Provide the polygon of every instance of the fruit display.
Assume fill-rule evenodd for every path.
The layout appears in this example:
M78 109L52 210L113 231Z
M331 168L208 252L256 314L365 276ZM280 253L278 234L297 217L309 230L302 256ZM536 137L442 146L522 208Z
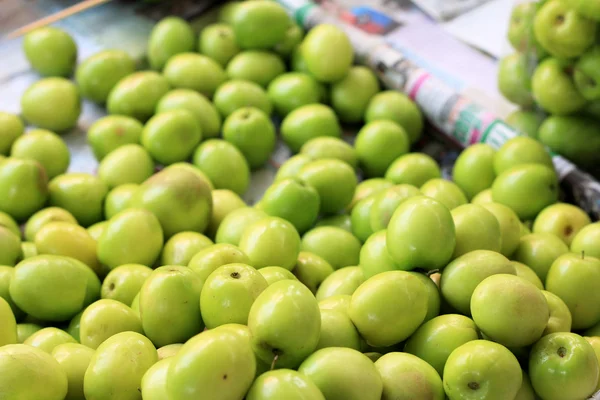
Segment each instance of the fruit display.
M517 2L512 11L508 33L508 38L514 52L501 60L498 71L498 88L505 98L521 108L507 117L506 122L522 134L537 139L555 153L559 154L596 175L600 172L595 154L600 150L600 114L597 107L600 99L598 66L600 62L600 51L595 40L599 30L600 14L596 5L586 1L526 1Z
M370 68L353 65L354 51L344 31L326 23L304 32L275 1L256 0L226 4L216 21L197 31L185 20L170 15L157 23L149 37L144 68L121 50L104 50L76 64L72 37L57 28L34 31L24 41L25 55L41 79L23 94L21 116L0 112L0 400L400 400L405 399L584 400L600 389L600 224L577 206L564 202L556 171L543 145L529 137L512 138L498 149L480 143L461 152L449 177L432 156L419 151L425 120L418 106L403 93L384 89ZM90 125L85 138L99 165L95 175L70 169L72 153L63 134L77 124L83 100L105 108L108 114ZM258 199L248 195L259 175L270 169L274 179ZM586 46L585 37L566 47L553 37L547 43L563 55ZM280 148L290 154L283 161L274 156Z

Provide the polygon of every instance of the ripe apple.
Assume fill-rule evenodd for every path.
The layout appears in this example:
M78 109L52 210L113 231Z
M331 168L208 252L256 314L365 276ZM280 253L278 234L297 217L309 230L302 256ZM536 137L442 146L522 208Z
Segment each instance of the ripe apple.
M569 62L553 58L548 58L540 63L536 68L532 77L532 91L535 101L545 110L556 115L564 115L571 114L580 110L586 105L586 100L580 93L577 88L573 79L573 67ZM552 0L546 4L552 4L561 3L558 0Z
M532 138L520 136L507 140L498 150L494 156L494 169L497 176L514 166L524 164L541 164L553 168L552 159L542 144L538 141Z
M320 286L327 277L331 275L334 271L333 267L323 258L314 253L306 251L300 251L296 264L292 271L294 276L315 294Z
M319 83L309 74L301 72L289 72L280 75L271 81L267 89L269 97L277 113L283 117L299 107L310 104L319 103L320 97Z
M456 243L452 257L455 258L476 250L488 250L500 253L502 241L500 226L499 222L495 215L482 206L474 204L463 204L451 210L451 214L454 222L455 229Z
M267 87L274 78L284 73L286 69L282 59L278 55L271 52L260 50L246 50L235 55L229 62L226 67L227 76L231 79L238 79L251 81L256 83L263 87Z
M531 91L531 77L528 66L528 55L521 53L515 53L501 58L498 68L498 86L499 90L506 99L513 103L522 107L530 107L533 103L533 99Z
M203 54L218 62L221 66L225 67L230 60L240 51L240 49L236 42L235 34L232 27L230 25L222 23L215 23L207 26L201 31L198 44L198 49L199 53Z
M375 120L364 125L358 133L356 137L355 146L358 158L364 172L369 176L383 176L393 161L404 154L408 153L410 144L408 135L404 129L398 124L390 120Z
M289 17L283 7L276 3L262 0L239 4L232 8L230 23L234 31L237 43L242 49L270 49L278 43L284 38L290 22ZM266 25L270 28L265 29Z
M546 327L550 316L550 310L546 299L542 292L532 284L524 279L514 275L504 274L497 274L484 279L475 289L472 296L470 306L473 319L480 330L490 339L507 347L524 347L532 344L540 338Z
M127 331L136 332L143 334L142 324L139 316L127 305L115 300L107 299L102 299L93 303L85 309L80 319L80 343L92 349L97 349L100 344L110 337L118 333Z
M253 268L244 264L237 263L221 266L211 273L203 285L200 297L200 307L202 318L208 329L212 329L224 324L230 323L247 324L249 311L254 301L263 290L267 288L268 284L261 274Z
M529 373L534 390L540 397L550 400L571 400L589 398L595 390L598 380L599 368L594 349L584 338L574 333L566 332L557 332L545 336L536 343L531 350L529 360Z
M320 301L335 295L347 294L351 296L354 292L365 280L362 269L358 267L351 266L342 268L330 274L320 285L316 292L316 299Z
M424 320L427 313L428 291L424 283L414 275L404 271L390 271L381 273L366 280L353 294L348 313L361 335L370 345L379 347L397 344L408 338ZM387 305L391 303L396 305L392 308Z
M542 290L542 292L546 299L549 308L550 314L547 324L542 336L552 333L559 332L570 332L572 324L572 317L568 307L562 299L556 295L548 291Z
M307 358L298 368L298 372L312 380L328 400L381 400L383 387L382 380L373 362L367 356L350 348L330 348L320 349Z
M321 326L321 319L317 302L310 290L300 282L291 280L282 280L271 285L260 294L251 307L247 323L252 335L252 348L260 359L281 368L296 368L309 355L313 352L318 343Z
M450 211L441 203L433 199L423 196L416 196L406 200L400 204L394 213L389 223L386 236L388 252L399 268L406 270L419 267L429 270L444 267L452 256L456 242L454 224Z
M387 228L394 212L402 202L411 197L422 195L424 194L416 187L409 184L399 184L379 192L373 195L374 198L373 203L369 211L369 217L371 232L377 232Z
M254 223L246 228L242 234L239 245L240 250L246 254L250 260L250 264L256 268L276 265L291 270L294 266L300 250L300 237L294 226L290 222L278 217L267 217Z
M522 374L520 365L514 355L505 346L486 340L472 340L458 347L450 354L444 368L443 381L446 394L450 399L457 398L483 398L491 400L514 399L522 385Z
M552 0L544 3L536 14L533 25L535 36L541 45L552 55L559 58L573 58L581 55L595 42L596 26L596 22L579 13L568 5L558 0Z
M202 320L199 306L202 281L190 268L178 266L163 266L154 270L144 283L140 291L139 306L142 325L145 335L158 347L174 343L182 343L202 331L204 325Z
M455 183L441 178L435 178L429 180L419 188L424 195L434 199L445 205L448 209L452 210L461 205L468 203L467 197Z
M171 237L165 244L161 254L161 265L174 265L187 266L192 257L200 251L212 245L213 243L210 239L201 233L193 232L180 232ZM213 216L217 208L215 200L215 192L220 193L224 190L213 190Z
M560 256L553 262L546 278L546 290L560 297L570 310L572 318L572 329L577 330L588 329L600 321L600 260L596 258L574 253L568 253Z
M268 216L266 213L256 208L249 207L245 207L233 211L226 216L221 222L217 231L215 238L215 243L227 243L238 246L243 231L249 226L255 222Z
M354 53L352 45L345 33L339 28L330 24L319 24L308 32L302 43L301 51L308 70L316 79L322 82L333 83L339 81L347 75L350 70L353 61Z
M320 309L321 319L321 329L318 343L316 349L320 349L330 347L343 347L357 350L361 350L361 339L357 330L348 316L347 313L339 311L326 309Z
M600 239L600 223L593 223L581 229L577 235L573 239L571 243L571 251L575 253L600 258L600 249L597 244Z
M552 264L557 258L563 254L568 253L569 250L565 243L556 236L549 233L534 233L522 237L516 251L512 254L512 259L528 266L535 271L539 278L545 283L546 277Z
M367 67L363 66L353 66L342 79L335 82L331 85L331 105L342 122L349 123L356 123L362 121L368 105L373 96L379 92L379 83L377 78L373 71ZM308 67L310 71L310 63Z
M369 123L376 120L391 120L399 124L407 133L411 144L416 142L420 138L423 128L424 123L423 116L420 110L412 100L406 95L398 91L392 90L385 90L373 96L369 104L365 113L365 122ZM420 184L415 184L415 186L420 186ZM400 184L405 182L396 182Z
M493 164L494 156L496 152L490 145L482 143L478 143L468 147L460 153L453 167L452 174L453 181L464 193L468 199L472 199L479 193L486 189L491 188L496 175L494 171Z
M330 107L323 104L307 104L299 107L290 112L283 120L280 127L281 135L284 141L291 150L295 153L299 151L303 144L316 137L328 136L341 138L341 128L337 117L335 113Z
M75 343L66 343L56 346L53 350L51 354L58 363L68 378L68 391L65 400L76 400L84 398L84 376L86 371L95 352L95 351L81 344Z
M313 253L321 257L330 264L333 269L337 269L345 267L358 265L361 246L360 242L356 237L346 230L340 228L324 226L313 229L304 234L301 244L302 251Z
M351 300L352 295L335 295L323 300L321 300L318 304L320 310L332 310L342 312L347 314Z
M246 395L246 400L277 400L281 399L292 400L325 400L325 398L317 386L306 376L296 371L287 369L281 369L266 372L258 377L254 382Z
M383 389L382 400L389 400L403 398L427 398L433 400L445 400L445 394L441 378L435 369L425 361L411 354L397 352L393 352L384 355L375 362L375 366L381 376L383 384Z
M551 233L562 239L569 247L573 239L579 232L583 228L592 222L584 210L576 206L565 203L558 203L547 207L539 213L534 222L533 227L533 233L539 233L546 232Z
M413 354L428 363L437 371L440 376L443 376L444 366L448 357L456 348L469 341L478 340L478 331L476 325L470 318L456 314L446 314L434 318L426 322L418 328L415 332L406 342L403 350L407 353Z
M219 243L211 246L198 252L190 261L188 267L198 275L203 283L206 281L210 274L220 267L227 264L234 263L240 263L250 265L250 261L247 255L236 246L226 243Z
M533 269L522 263L517 261L511 261L511 264L515 267L516 275L528 281L538 288L538 289L543 290L544 286L542 282Z
M516 274L515 268L507 258L496 252L485 250L476 250L457 258L447 265L442 272L440 283L440 287L443 298L454 308L461 313L465 315L470 315L470 308L471 298L476 287L487 277L497 274Z

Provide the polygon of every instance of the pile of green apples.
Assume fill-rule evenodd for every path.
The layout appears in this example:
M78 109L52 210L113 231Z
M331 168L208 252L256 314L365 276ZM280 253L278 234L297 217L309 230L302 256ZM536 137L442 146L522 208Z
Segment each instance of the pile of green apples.
M498 80L499 91L510 101L522 108L508 116L506 122L525 135L536 138L553 151L562 155L591 172L600 172L597 157L600 147L600 48L597 43L598 24L600 20L600 6L592 1L539 0L522 2L516 5L512 12L508 33L508 38L516 53L503 58L499 63Z
M421 112L403 93L381 90L373 71L353 64L353 48L344 33L332 25L318 25L305 34L274 1L258 0L224 5L219 22L207 26L198 34L183 20L169 16L155 25L148 42L147 65L141 69L125 51L105 50L76 65L77 47L67 32L48 26L24 37L25 56L42 78L23 93L21 116L0 113L0 277L0 398L4 400L397 400L401 399L582 400L600 389L600 225L577 206L560 202L560 189L550 156L540 142L528 137L514 137L497 150L481 143L462 151L447 181L433 157L413 150L424 126ZM61 134L77 124L83 98L105 107L109 114L91 125L86 138L99 164L97 174L68 172L71 156ZM273 183L253 205L244 201L254 170L259 175L281 142L294 154L278 167ZM358 127L356 137L342 140L343 125Z

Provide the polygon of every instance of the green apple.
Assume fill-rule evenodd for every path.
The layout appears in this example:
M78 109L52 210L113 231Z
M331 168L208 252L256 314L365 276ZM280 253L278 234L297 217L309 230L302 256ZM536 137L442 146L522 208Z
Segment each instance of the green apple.
M61 368L68 378L68 391L65 400L76 400L84 398L83 382L85 373L94 354L94 350L81 344L75 343L65 343L59 345L54 348L51 354L54 359L59 363Z
M22 343L33 334L44 328L40 325L35 323L18 323L17 326L17 343L23 344ZM78 338L74 337L76 340Z
M532 344L540 338L546 327L550 316L550 310L546 299L542 292L532 284L524 279L514 275L504 274L497 274L486 278L476 287L471 297L470 308L474 321L480 330L490 339L507 347L524 347Z
M494 182L492 188L492 197L493 201L503 204L511 208L522 219L532 219L542 210L546 207L556 202L558 198L558 183L555 171L547 166L540 164L523 164L511 168L501 173Z
M599 368L594 349L584 338L574 333L566 332L557 332L545 336L536 343L531 350L529 360L529 373L534 390L540 397L550 400L588 399L594 392L598 381Z
M426 196L438 201L444 205L449 209L452 210L457 207L468 203L467 197L457 184L441 178L433 178L424 183L420 188L421 193Z
M247 324L250 309L255 300L269 285L262 275L256 269L244 264L237 263L221 266L211 273L204 283L200 297L200 308L203 320L207 328L211 329L228 323Z
M521 52L526 52L532 50L532 49L537 50L536 46L537 44L533 31L533 22L537 9L536 4L532 3L517 3L513 8L511 14L507 37L514 49ZM537 54L539 59L540 54Z
M251 307L247 323L252 335L252 347L257 356L262 360L279 368L295 368L308 356L313 352L318 344L321 326L320 313L317 302L310 290L300 282L291 280L282 280L271 285L260 294Z
M0 155L6 156L10 153L10 149L15 140L24 133L24 124L20 117L16 115L4 112L0 112Z
M68 378L58 362L49 354L39 349L23 344L13 344L0 347L0 386L3 390L1 395L8 399L19 399L54 400L65 399L68 391Z
M600 60L600 47L595 47L583 54L580 59L576 62L574 76L575 83L582 96L587 100L592 101L600 99L600 91L596 86L600 77L598 74L596 66Z
M233 211L226 216L221 222L217 231L215 239L215 243L228 243L236 246L239 244L242 234L247 227L260 220L269 216L264 211L251 207L244 207Z
M258 377L253 383L245 397L248 400L277 400L281 399L292 400L325 400L325 398L317 386L306 376L296 371L287 369L280 369L266 372Z
M499 252L508 257L512 255L519 244L521 235L521 224L518 217L514 211L505 205L498 203L491 202L482 204L481 206L494 215L499 223L500 229L501 247Z
M390 165L385 174L385 179L397 184L410 184L417 187L421 186L430 180L441 177L441 172L439 167L434 159L428 155L423 153L410 153L399 157Z
M263 267L257 271L263 276L267 282L269 286L270 285L281 280L297 280L296 276L290 271L281 267L275 266L271 266L267 267Z
M366 280L353 294L348 312L352 321L368 344L379 347L397 344L408 338L424 320L427 313L428 291L426 286L419 278L405 271L390 271L381 273ZM386 306L390 302L396 306L392 308Z
M590 224L591 220L585 211L578 207L567 203L558 203L547 207L539 213L534 222L533 229L533 233L550 233L555 235L562 239L569 247L574 238L585 226Z
M363 170L369 176L383 176L392 163L399 157L409 152L409 136L404 129L400 125L393 121L389 120L376 120L366 124L358 133L356 138L355 145L357 156Z
M560 297L570 310L572 318L572 329L579 330L590 328L600 321L600 260L586 255L571 253L567 253L558 257L552 264L549 270L545 281L546 290Z
M520 365L514 355L505 347L499 344L484 340L472 340L458 347L450 354L444 368L443 382L446 395L451 399L457 398L468 399L483 398L491 400L502 399L514 399L522 385L522 374Z
M497 252L486 250L476 250L463 255L455 259L445 267L442 273L440 284L441 293L445 301L456 310L465 315L470 315L470 308L471 298L476 287L485 279L490 276L497 274L511 274L516 275L515 268L507 258Z
M6 228L15 235L20 238L23 236L20 228L16 221L8 214L0 211L0 226ZM34 215L41 213L43 210L35 214ZM74 222L74 217L73 220Z
M146 400L159 400L168 398L167 387L167 382L168 370L172 361L171 357L166 359L161 359L147 370L142 378L141 383L140 390L142 398Z
M600 363L600 337L584 337L592 346L596 355L596 357L599 363ZM599 380L595 391L600 390L600 377L599 375ZM599 371L600 373L600 368Z
M334 227L342 229L349 232L352 232L352 225L351 216L347 214L337 214L339 215L334 215L326 217L320 218L314 226L315 228L328 226L329 227Z
M204 326L199 306L200 300L200 294L203 282L190 268L178 266L164 266L156 269L145 281L140 291L139 306L142 325L145 335L158 347L174 343L182 343L202 331Z
M161 360L168 358L173 357L178 354L181 349L184 345L181 343L174 343L176 344L171 344L164 346L161 347L157 349L158 359Z
M597 134L597 123L596 119L579 115L571 116L556 116L554 115L547 118L541 126L539 130L539 140L551 150L560 154L571 160L576 160L578 164L592 169L596 164L596 155L600 146L600 141Z
M547 324L542 336L552 333L559 332L570 332L572 324L572 317L568 307L562 299L556 295L548 291L542 290L542 292L546 299L549 308L550 314Z
M15 268L15 272L10 285L10 296L18 307L31 316L47 321L67 321L83 308L86 295L88 276L86 270L90 269L80 262L69 257L50 255L39 255L20 262Z
M30 124L42 129L46 129L56 132L65 132L76 126L81 112L81 98L78 90L74 83L64 78L54 77L42 79L32 84L23 94L21 98L21 112L24 120ZM61 108L49 107L43 107L48 104L60 104Z
M515 53L504 57L500 60L498 68L498 88L502 95L511 102L522 107L529 107L533 105L533 99L531 91L531 77L528 69L528 58L527 54L519 53Z
M511 257L514 260L522 263L533 269L543 283L544 282L551 266L558 257L569 252L568 247L556 236L549 233L534 233L522 237L518 247Z
M596 22L579 13L567 4L557 0L552 0L544 3L537 12L534 21L533 25L535 36L541 45L552 55L559 58L573 58L581 55L595 42L596 26Z
M341 128L337 117L334 111L328 106L321 104L308 104L297 107L284 118L281 125L281 134L284 141L290 148L294 152L298 152L303 145L311 139L318 137L341 137Z
M379 92L379 83L375 74L368 68L364 66L355 66L350 68L346 75L340 80L335 81L331 86L331 104L342 122L349 123L354 123L362 121L368 105L372 97ZM303 51L309 51L308 47Z
M11 281L12 281L15 271L14 267L4 266L0 266L0 298L3 298L9 305L16 320L20 320L26 315L13 301L9 290Z
M34 333L25 340L24 344L40 349L50 354L56 346L66 343L78 343L73 337L63 330L53 327L46 327Z
M360 350L361 346L361 339L357 330L348 316L347 313L339 311L326 309L320 309L321 321L321 330L318 344L316 350L329 347L342 347Z
M496 175L493 168L493 162L496 152L489 144L478 143L470 146L460 153L453 167L452 176L454 182L464 193L468 199L472 199L480 192L491 187Z
M11 344L16 344L18 340L17 339L17 325L16 320L10 305L4 298L0 297L0 320L2 323L0 331L0 347Z
M211 138L216 137L220 134L221 126L221 117L215 106L203 95L191 89L176 89L170 91L162 97L156 106L156 114L177 109L183 109L192 113L198 122L203 138Z
M100 163L98 170L98 177L111 189L121 185L131 183L136 184L140 184L150 177L154 172L154 162L150 152L143 147L137 144L127 144L116 149L107 155Z
M86 399L98 399L110 397L117 393L123 398L132 399L141 399L140 387L142 378L148 369L158 361L157 352L151 341L139 333L133 332L121 332L111 337L99 346L92 358L84 376L84 393Z
M575 84L573 77L573 68L571 64L566 61L554 58L548 58L540 63L536 68L533 74L531 84L533 96L536 102L545 110L556 115L564 115L571 114L580 110L586 105L586 100L580 93ZM545 4L561 4L560 0L552 0Z
M164 67L163 74L171 87L181 89L181 88L194 90L209 98L213 98L218 88L227 80L227 76L221 65L207 56L191 52L184 52L173 56L169 59Z
M107 101L107 110L109 114L131 117L143 122L149 119L155 112L156 106L161 98L170 90L170 85L167 79L163 75L153 71L137 71L121 79L114 87L109 94Z
M229 330L237 334L246 340L248 344L251 344L251 334L250 329L245 325L237 324L231 323L233 324L225 324L218 327L219 330ZM255 377L257 377L269 370L270 370L271 364L265 363L255 354L256 366L256 370Z
M251 265L257 268L276 265L290 270L294 267L300 248L300 238L298 233L292 224L282 218L276 217L266 217L255 222L246 228L242 234L239 245L240 250L245 253L249 257Z
M428 297L427 308L427 312L425 317L424 322L426 322L433 318L438 316L440 312L441 301L441 297L440 293L439 288L434 280L428 276L422 273L418 272L411 272L409 273L418 278L424 284L427 289Z
M474 321L467 317L456 314L448 314L438 316L426 322L418 328L416 332L405 342L404 351L416 356L430 364L437 372L441 376L443 376L444 367L448 358L453 351L460 346L470 341L478 340L478 331Z
M119 301L126 305L131 305L133 299L140 290L143 284L152 272L152 268L139 264L125 264L117 267L109 272L102 283L101 292L102 299L110 299Z
M276 54L267 51L255 50L248 50L237 53L227 64L226 71L229 79L237 79L255 82L261 86L266 88L273 79L285 72L286 68L281 58Z
M387 250L399 269L407 270L419 267L430 270L444 267L451 258L455 247L455 229L452 214L443 204L433 199L423 196L414 196L401 203L393 214L388 226L386 238Z
M194 255L187 266L198 275L203 283L217 268L218 268L224 265L234 263L240 263L250 265L250 260L247 255L236 246L228 243L222 243L209 246Z
M188 165L171 165L154 175L141 185L139 189L131 200L131 207L142 208L152 212L158 219L162 227L165 238L169 238L178 232L187 231L203 232L209 224L212 207L211 187L208 180L201 175L196 173L194 168Z
M341 268L334 272L324 279L316 292L316 300L321 301L332 296L345 294L352 295L357 288L366 280L363 275L363 271L360 267L350 266L348 267Z
M370 236L374 233L374 231L371 225L371 211L375 202L378 197L376 193L358 201L352 208L350 219L351 229L352 234L363 243L367 241Z
M276 112L283 117L290 113L294 110L305 105L319 103L321 95L319 88L319 84L311 75L301 72L289 72L280 75L271 81L268 87L267 92Z
M337 82L345 78L350 71L354 56L353 48L351 43L345 32L336 26L329 24L320 24L308 32L302 43L301 51L308 70L316 79L322 82L333 83Z
M369 178L371 179L366 179L359 182L356 188L352 202L348 205L347 209L351 211L356 204L361 200L366 198L378 192L393 186L393 183L383 178Z
M75 79L80 92L83 97L89 99L98 104L105 104L110 92L119 81L128 75L134 73L136 68L136 64L133 57L123 50L110 49L98 52L88 57L79 64L75 72Z
M434 368L426 362L419 358L411 354L397 352L393 352L384 355L375 362L375 366L382 378L383 386L382 400L390 400L404 398L427 398L433 400L445 400L444 388L440 376Z
M496 252L501 252L502 242L501 231L499 222L495 215L482 206L474 204L464 204L453 209L451 213L454 223L455 229L456 243L452 257L456 258L475 250L490 250Z
M139 187L139 184L124 184L116 187L109 191L104 202L104 215L107 220L129 207L129 202Z
M318 349L299 366L298 371L312 380L328 400L377 400L381 399L383 387L382 380L373 362L366 356L358 351L347 348L335 348Z
M149 211L138 208L130 208L121 212L109 220L108 224L98 240L98 258L101 263L112 269L124 264L135 263L148 266L152 266L158 258L163 246L163 231L158 219ZM145 246L139 247L140 240L144 240Z
M15 235L12 231L7 228L3 226L0 226L0 264L10 266L14 266L17 262L17 261L21 256L21 241L19 237Z
M216 189L227 189L231 190L239 195L243 195L248 188L250 179L250 167L242 152L234 145L225 140L217 139L210 139L205 141L197 147L193 154L193 164L200 170L205 173L214 185ZM224 158L228 160L228 163L223 163Z
M352 146L342 139L333 137L325 137L312 138L302 146L300 150L300 154L304 154L315 160L322 159L337 159L346 162L353 168L357 168L358 163L356 151Z
M291 55L294 50L302 41L305 33L302 27L293 21L292 21L287 28L286 33L284 37L280 42L276 44L273 50L282 57L289 59Z
M212 191L212 195L213 205L211 218L207 230L208 235L212 238L214 238L222 221L232 212L236 210L247 206L243 199L239 195L228 189L217 189Z
M48 181L46 173L43 167L38 162L31 160L24 160L12 158L7 158L0 163L0 211L4 212L17 221L23 221L27 219L43 207L48 197Z
M526 280L527 280L539 289L541 290L545 289L543 283L532 268L520 262L516 261L511 261L511 264L515 267L516 275Z
M373 203L369 210L370 232L377 232L387 228L394 212L402 202L411 197L422 195L422 192L414 186L407 184L398 184L373 195L374 197Z
M269 116L273 112L273 107L265 90L256 83L244 80L234 79L226 82L218 87L213 99L214 104L224 119L238 109L246 107L253 107L259 109Z
M308 288L310 289L313 294L317 292L317 290L327 277L334 273L334 270L330 263L320 256L314 253L307 251L302 251L298 254L298 258L296 264L292 270L293 275Z
M382 230L370 236L361 248L359 255L359 265L362 269L365 280L382 272L391 271L399 269L397 264L392 258L387 248L387 230Z
M553 168L552 159L542 144L533 138L525 137L516 137L506 141L499 149L494 156L493 162L495 173L498 175L514 166L525 164L541 164Z
M320 198L316 189L292 178L280 180L272 184L265 192L257 207L268 215L282 218L292 223L299 233L304 233L313 226L318 216L320 205Z
M108 191L108 186L99 178L93 175L85 173L68 173L58 176L51 180L48 185L49 197L49 205L62 208L70 212L82 226L87 227L102 220L103 218L103 203Z
M194 255L200 251L213 245L214 243L207 237L200 233L194 232L180 232L171 237L165 244L161 256L161 265L174 265L187 266Z
M600 238L600 223L593 223L581 229L577 235L573 239L571 243L571 251L578 254L583 254L594 257L600 258L600 250L597 245L598 241Z
M361 246L360 242L357 238L347 231L340 228L328 226L323 226L311 230L304 234L301 244L301 249L306 252L311 252L321 257L331 265L335 269L358 265Z
M232 27L230 25L222 23L213 23L204 27L200 33L198 44L198 52L211 58L217 62L223 67L237 54L241 51L236 42L235 34Z
M475 196L471 199L471 203L474 204L482 205L484 204L493 202L492 196L492 192L491 188L482 191Z
M28 134L19 137L14 141L11 148L10 157L22 159L28 159L37 161L44 167L49 179L66 172L69 166L70 159L69 150L65 142L55 133L42 129L29 130Z
M22 259L25 259L38 255L38 251L34 243L28 242L21 242Z
M521 134L529 137L536 138L538 137L538 131L545 118L543 114L537 111L521 110L516 110L507 116L505 119L506 124L510 126Z
M290 21L285 9L281 5L265 0L258 0L246 3L243 3L232 9L231 21L230 23L234 31L238 45L243 49L269 49L273 47L285 37ZM268 30L264 28L268 26Z
M351 295L335 295L323 300L318 303L320 310L332 310L341 312L347 314L351 300Z
M42 76L62 76L67 77L72 74L77 60L77 45L71 36L66 32L58 28L49 26L38 28L26 34L23 40L23 50L28 61L32 68Z
M400 92L392 90L387 90L379 93L372 97L365 113L365 121L368 123L377 120L391 120L399 124L407 132L411 144L416 142L420 138L424 124L423 116L420 110L414 102L406 95Z
M108 338L118 333L127 331L143 333L142 324L138 315L127 305L115 300L107 299L103 299L95 302L86 308L81 317L80 322L80 343L90 348L95 349Z
M253 107L246 107L238 109L229 115L225 120L223 127L223 138L238 148L242 153L248 162L249 166L254 169L261 167L268 161L275 147L276 138L274 125L267 115L260 109Z
M319 194L320 200L320 209L321 213L330 214L336 213L344 209L351 201L357 185L357 178L354 171L351 166L344 162L336 159L321 159L309 163L302 167L298 174L297 178L306 184L315 188Z
M128 116L120 115L110 115L97 119L89 128L87 134L87 142L90 146L93 153L97 160L100 160L115 149L125 144L135 144L140 142L143 125L136 119Z
M178 17L171 16L162 19L154 26L150 34L148 41L147 57L151 68L159 71L163 69L169 59L178 54L193 51L195 47L195 34L188 22Z
M68 325L66 329L66 332L79 342L80 336L80 320L83 313L83 310L77 314L70 320ZM42 328L40 325L40 329Z

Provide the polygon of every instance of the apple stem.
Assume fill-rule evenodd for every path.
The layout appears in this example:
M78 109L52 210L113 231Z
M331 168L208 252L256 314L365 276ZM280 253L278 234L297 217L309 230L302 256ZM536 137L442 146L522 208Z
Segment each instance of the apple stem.
M273 360L271 364L271 366L270 370L274 370L275 369L275 365L278 359L279 355L277 354L275 354Z

